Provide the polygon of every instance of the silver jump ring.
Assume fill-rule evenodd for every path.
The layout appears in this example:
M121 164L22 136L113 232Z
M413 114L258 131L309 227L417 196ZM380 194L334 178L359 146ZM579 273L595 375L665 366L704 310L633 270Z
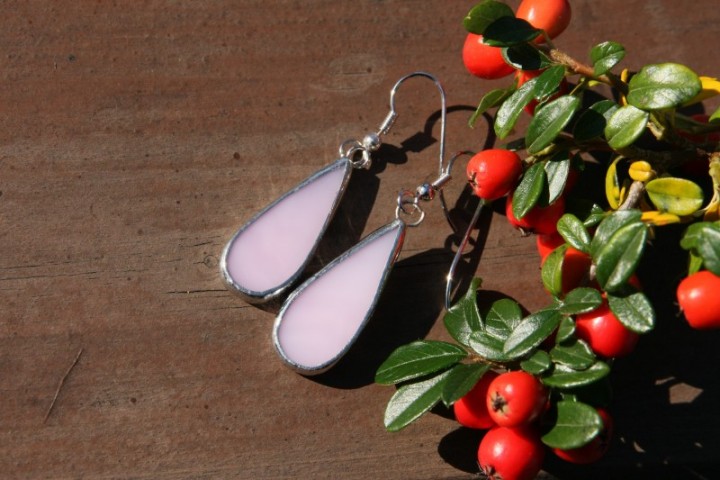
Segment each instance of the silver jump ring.
M371 165L372 161L370 152L368 150L360 141L352 139L343 141L339 148L340 157L349 159L352 166L357 169L368 169ZM356 158L358 153L362 154L360 158Z
M425 217L425 212L418 203L418 197L412 192L408 190L403 190L398 195L396 211L396 218L402 220L409 227L414 227L420 225L423 221ZM407 217L418 215L418 217L415 221L409 222L401 218L401 214ZM409 210L406 208L411 207Z

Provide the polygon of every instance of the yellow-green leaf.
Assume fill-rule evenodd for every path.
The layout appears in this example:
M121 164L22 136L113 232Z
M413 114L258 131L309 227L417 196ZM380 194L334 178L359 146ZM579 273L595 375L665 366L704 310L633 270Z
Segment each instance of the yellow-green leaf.
M665 212L681 216L692 214L702 207L704 196L701 187L689 180L680 178L669 177L652 180L647 184L646 189L651 201L661 212Z

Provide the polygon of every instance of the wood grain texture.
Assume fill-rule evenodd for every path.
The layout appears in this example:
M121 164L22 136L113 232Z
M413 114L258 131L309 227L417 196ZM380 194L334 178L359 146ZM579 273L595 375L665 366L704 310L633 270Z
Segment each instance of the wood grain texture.
M405 248L374 319L354 351L332 373L310 380L286 370L277 360L270 341L273 312L250 306L223 289L217 263L226 239L252 214L334 157L341 140L375 130L387 112L388 91L397 78L413 70L428 70L443 79L451 107L448 126L448 150L481 149L488 128L466 129L467 114L483 93L505 82L481 82L465 73L459 54L464 36L459 22L473 2L424 2L408 0L132 1L4 1L0 29L0 355L0 471L3 478L471 479L478 436L460 429L440 411L397 434L385 433L381 416L393 389L372 384L374 368L398 345L422 337L443 338L440 319L444 275L452 257L448 228L437 205L430 205L426 224L409 232ZM621 478L632 469L644 474L670 472L682 478L711 478L718 447L718 383L714 366L718 334L690 332L675 316L672 298L673 271L658 257L649 270L648 288L660 302L661 325L632 358L617 364L615 407L619 439L607 459L591 472L568 468L549 458L547 471L560 478ZM679 61L703 73L718 75L719 53L710 40L720 21L720 12L713 0L635 2L575 0L573 24L558 43L571 54L584 59L590 46L608 38L628 45L630 68L657 61ZM397 190L415 186L434 173L436 149L427 132L438 135L436 92L420 79L401 90L396 103L401 115L371 172L358 172L318 255L315 268L391 218ZM470 266L489 292L504 292L530 310L545 304L533 240L516 234L497 213L484 217L488 231L480 264ZM44 421L58 386L81 348L84 352L65 380L49 417ZM462 186L451 185L448 197Z

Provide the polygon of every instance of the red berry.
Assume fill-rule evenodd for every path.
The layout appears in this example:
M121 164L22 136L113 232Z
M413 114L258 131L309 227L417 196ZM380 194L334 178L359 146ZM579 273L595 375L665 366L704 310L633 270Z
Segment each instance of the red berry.
M568 0L523 0L519 6L515 16L528 21L533 27L544 30L551 39L556 37L562 33L570 23L571 17L571 7ZM539 36L536 42L540 42L544 41L543 37Z
M478 451L478 464L487 480L533 480L540 471L544 457L545 450L537 434L527 427L514 428L504 427L495 427L487 432L480 443Z
M639 338L638 334L626 328L611 311L606 301L601 306L595 310L584 314L577 315L575 332L578 337L586 341L595 353L606 358L622 357L632 353Z
M536 377L526 372L518 370L501 374L491 382L488 389L487 406L490 417L500 426L512 427L531 423L544 411L548 398L548 391Z
M495 422L490 418L486 403L487 392L490 384L499 374L489 371L482 377L469 393L464 396L454 404L454 411L457 421L462 425L469 428L483 429L487 429L495 425Z
M506 215L508 220L514 227L519 228L525 231L544 235L548 235L557 232L557 222L564 213L565 205L565 201L563 197L558 198L554 203L546 207L534 206L522 219L517 219L512 212L512 195L507 197L506 208Z
M522 172L522 162L517 154L513 151L500 149L489 149L478 153L472 157L466 168L467 177L476 195L486 200L494 200L506 195L515 185Z
M696 329L711 329L720 328L720 278L709 271L704 270L693 274L682 280L677 288L677 299L680 307L689 325Z
M565 243L565 241L559 233L555 232L547 235L536 235L536 245L542 261L543 263L545 259L555 248Z
M487 45L482 41L482 36L470 33L466 37L462 53L463 62L466 68L471 74L484 79L498 79L507 76L513 72L514 68L506 63L502 56L502 52L500 48Z

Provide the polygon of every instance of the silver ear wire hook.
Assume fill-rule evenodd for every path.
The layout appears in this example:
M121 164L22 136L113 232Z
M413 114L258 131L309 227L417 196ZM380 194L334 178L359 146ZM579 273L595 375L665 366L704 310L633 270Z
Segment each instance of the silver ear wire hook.
M455 254L446 278L445 305L446 310L451 309L451 298L455 277L455 271L457 267L469 240L472 231L475 225L478 221L485 203L484 199L480 199L472 217Z
M409 79L415 77L424 77L429 79L434 82L439 91L441 99L441 126L439 152L439 171L441 175L444 169L445 147L445 135L446 115L447 111L446 104L446 96L444 88L438 79L433 75L429 73L421 71L417 71L406 75L400 78L391 89L390 96L390 111L380 126L377 133L379 136L387 134L393 125L398 116L395 106L395 96L400 86Z

